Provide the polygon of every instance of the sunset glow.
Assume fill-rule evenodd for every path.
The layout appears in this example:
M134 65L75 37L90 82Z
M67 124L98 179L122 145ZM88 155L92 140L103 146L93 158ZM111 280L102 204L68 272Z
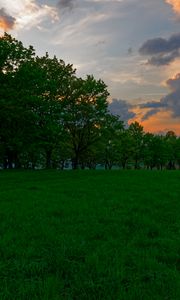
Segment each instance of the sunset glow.
M9 31L7 30L11 29L9 25L6 21L7 20L4 20L1 16L0 18L0 28L4 30L5 31Z
M166 0L166 4L167 3L171 5L172 5L173 9L175 12L175 13L180 14L180 1L178 0Z
M161 111L157 113L157 114L150 117L146 120L142 120L143 115L149 110L145 109L143 109L137 108L132 111L136 113L136 117L129 120L129 124L135 121L140 122L143 127L145 132L156 133L160 134L164 134L168 131L173 131L178 135L180 135L180 129L179 120L175 119L172 119L172 114L169 112L165 111Z

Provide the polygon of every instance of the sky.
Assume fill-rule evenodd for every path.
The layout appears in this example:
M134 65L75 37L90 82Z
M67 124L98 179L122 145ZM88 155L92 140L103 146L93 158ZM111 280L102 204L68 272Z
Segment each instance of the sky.
M0 34L6 31L19 40L26 46L33 45L37 55L43 55L47 52L52 56L56 55L59 59L63 59L67 63L72 63L76 71L77 76L85 78L87 74L93 74L96 79L100 78L108 85L109 97L109 108L112 113L117 114L127 123L138 121L143 125L145 131L161 133L171 130L180 135L180 0L50 0L0 0Z

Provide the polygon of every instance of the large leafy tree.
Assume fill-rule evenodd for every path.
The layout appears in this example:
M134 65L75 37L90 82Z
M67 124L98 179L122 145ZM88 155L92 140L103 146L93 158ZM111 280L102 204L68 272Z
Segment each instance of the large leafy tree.
M87 76L87 79L76 78L72 80L69 91L67 95L63 101L64 108L63 112L64 114L63 118L64 126L68 134L72 149L72 161L74 169L78 168L80 161L82 162L88 152L88 150L91 146L97 142L100 137L100 133L101 129L104 124L105 119L107 112L107 99L108 93L107 88L103 81L97 80L92 76Z
M0 136L1 150L3 163L5 168L8 166L11 169L13 161L17 166L19 165L18 158L18 154L20 150L24 145L23 141L23 137L25 137L25 124L29 118L29 116L20 104L20 92L16 84L16 76L19 69L22 64L30 60L34 57L34 51L33 47L25 48L22 43L13 38L9 35L5 33L4 36L0 37L0 120L1 118Z
M23 64L18 74L19 75L19 79L23 77L27 80L23 83L19 80L21 85L20 90L24 91L23 99L26 99L25 103L29 103L29 110L34 114L34 123L35 127L34 140L35 144L45 157L45 164L47 168L54 166L52 156L55 158L55 154L58 150L63 149L62 143L64 143L66 134L62 120L63 112L63 107L62 103L74 75L75 71L70 64L66 65L63 60L58 60L56 57L50 58L47 52L46 55L42 57L37 57L33 60Z

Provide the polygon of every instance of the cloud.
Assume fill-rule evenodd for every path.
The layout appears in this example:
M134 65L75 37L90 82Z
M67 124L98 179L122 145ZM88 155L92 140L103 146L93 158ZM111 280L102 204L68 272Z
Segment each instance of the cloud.
M172 110L174 118L175 117L180 117L180 73L176 75L175 78L169 79L167 82L167 84L171 91L171 93L166 96L162 99L162 103L167 106L170 110Z
M153 101L149 102L141 104L141 108L148 108L159 109L160 107L164 107L163 103L161 101L157 102L159 101Z
M171 53L165 54L160 54L152 57L148 60L148 64L156 66L168 65L172 62L178 57L180 56L180 52L178 51L172 51Z
M58 6L61 8L63 8L68 9L66 8L70 9L74 9L73 8L75 4L75 0L61 0L58 2Z
M15 24L16 19L7 13L5 9L3 8L1 8L0 11L0 29L1 27L4 31L8 31L8 30L13 28Z
M109 9L109 13L113 6L116 7L114 6L118 7L120 3L124 2L126 0L59 0L57 4L57 5L60 9L61 10L71 11L73 9L78 8L77 11L79 12L85 9L85 10L90 12L91 11L94 9L97 11L102 10L105 8L111 8Z
M147 120L152 116L158 113L159 111L160 113L160 109L158 108L153 108L155 109L151 109L145 113L141 119L141 121L143 121Z
M180 16L180 1L178 0L167 0L165 1L166 3L171 5L175 13Z
M140 55L150 55L151 57L152 58L148 59L148 64L154 65L156 66L167 65L174 61L176 58L180 57L180 33L177 33L179 34L173 35L168 39L160 38L156 38L148 40L143 44L139 50Z
M36 27L44 21L50 20L54 23L58 19L58 15L55 7L44 4L40 4L34 0L13 0L15 1L7 0L1 0L1 4L3 8L3 9L0 10L0 14L3 18L8 17L9 22L8 24L12 25L7 29L14 29L14 25L17 25L15 26L17 30L22 28L29 29L33 27Z
M146 108L150 109L146 112L142 119L142 120L146 120L151 116L156 114L160 111L162 110L165 111L169 111L171 112L173 117L176 118L180 118L180 73L178 73L175 77L170 79L166 82L169 89L170 89L170 93L167 95L161 98L162 99L158 102L154 101L145 103L145 104L140 105L141 108Z
M119 99L112 99L112 102L108 105L110 113L114 115L116 115L120 116L121 120L125 122L127 125L128 120L134 118L136 114L135 113L131 111L132 107L132 105L127 102L127 101Z
M133 50L132 47L129 47L128 49L128 53L129 55L133 54Z

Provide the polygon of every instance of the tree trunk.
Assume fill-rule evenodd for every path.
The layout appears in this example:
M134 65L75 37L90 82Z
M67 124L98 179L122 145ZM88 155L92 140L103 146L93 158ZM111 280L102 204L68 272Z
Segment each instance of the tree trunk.
M12 169L13 167L13 154L11 150L8 150L7 153L7 164L9 169Z
M126 164L127 160L125 158L122 162L122 166L123 170L126 168Z
M138 169L138 161L139 160L135 159L135 169Z
M7 169L8 168L8 164L7 157L4 157L3 165L3 169Z
M52 150L47 150L46 153L46 167L47 169L51 168L51 162Z
M73 170L77 170L78 169L79 161L79 156L77 152L76 151L75 156L72 160L72 168Z

